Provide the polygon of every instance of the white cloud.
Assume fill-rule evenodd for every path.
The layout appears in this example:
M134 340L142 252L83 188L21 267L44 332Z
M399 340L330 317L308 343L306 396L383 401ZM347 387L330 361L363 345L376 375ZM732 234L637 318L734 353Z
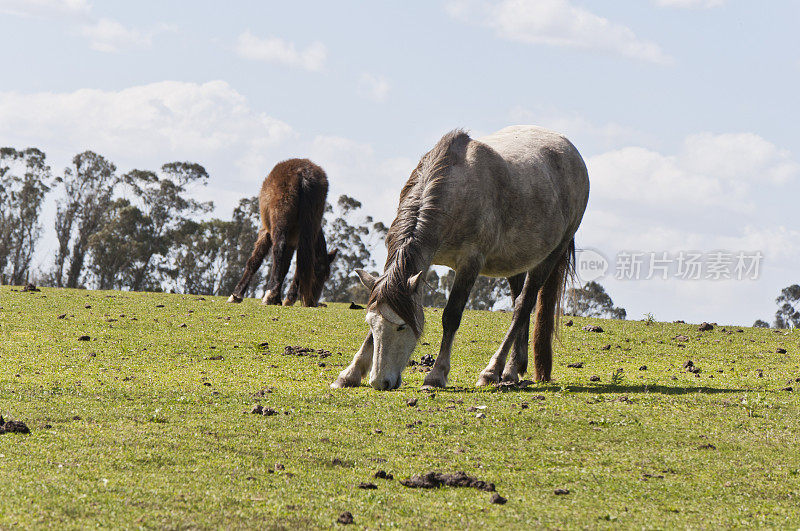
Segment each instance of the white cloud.
M390 88L390 84L385 78L367 73L363 73L359 78L358 91L359 95L377 102L382 102L386 100Z
M610 21L573 4L568 0L503 0L497 3L484 0L450 0L446 5L447 12L456 19L493 28L499 37L518 42L603 51L660 64L668 64L673 61L657 44L641 39L628 27Z
M23 16L41 16L59 14L87 14L90 10L90 6L86 0L0 0L0 12Z
M588 160L594 195L606 199L626 201L640 206L645 204L652 208L669 208L674 210L684 207L694 208L712 206L729 210L750 210L754 208L753 196L765 183L784 184L795 178L800 172L800 165L792 159L790 153L751 133L713 135L709 132L686 137L681 151L674 155L665 155L642 147L627 147L598 155Z
M752 133L724 134L699 133L687 136L679 149L673 154L632 146L604 153L587 159L591 184L589 205L577 239L578 246L598 249L612 261L611 273L601 281L617 304L627 308L632 318L639 318L646 312L655 312L658 319L684 319L690 322L706 320L749 325L757 318L768 318L774 310L773 298L789 282L800 265L800 231L796 230L794 201L800 167L789 152ZM614 279L614 257L622 250L645 252L670 252L673 259L679 251L748 253L760 251L764 257L759 280L698 281L678 280L625 281Z
M705 9L723 6L726 0L656 0L656 4L662 7L697 9Z
M585 152L585 145L598 145L600 149L609 149L641 141L645 134L631 127L615 122L608 122L600 124L591 121L577 112L565 112L552 107L542 106L537 106L531 109L526 107L516 106L509 111L509 119L511 123L537 125L551 129L565 135L578 147L581 152Z
M240 56L249 59L284 64L290 66L300 67L310 71L317 71L321 70L328 54L326 48L321 42L314 42L310 44L303 50L298 50L294 44L277 37L260 38L254 35L248 30L238 36L236 51Z
M79 29L79 33L88 39L92 49L103 52L117 52L124 49L149 48L152 44L152 40L156 30L144 31L126 27L113 19L102 18L90 24L86 24ZM158 31L163 31L164 26Z
M103 154L123 168L156 168L169 160L190 160L204 164L212 177L208 195L227 210L239 196L255 194L265 170L286 152L279 149L284 141L297 136L289 125L251 107L243 96L222 80L202 84L167 81L112 91L84 89L68 93L21 94L10 92L0 93L0 136L12 145L41 147L47 154L56 171L73 155L87 149ZM237 183L246 185L237 189Z

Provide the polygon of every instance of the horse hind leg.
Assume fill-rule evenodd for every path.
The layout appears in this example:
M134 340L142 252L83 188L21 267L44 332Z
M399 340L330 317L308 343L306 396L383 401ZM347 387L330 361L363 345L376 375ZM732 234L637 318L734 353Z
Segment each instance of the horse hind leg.
M530 314L526 314L521 316L524 321L521 329L512 346L510 355L504 369L501 377L501 381L509 383L517 383L519 379L527 371L528 357L528 350ZM512 296L512 302L516 302L522 291L525 279L525 273L508 278Z
M262 228L259 232L251 255L246 264L244 274L232 293L227 302L232 303L238 303L242 301L253 276L262 264L265 257L269 251L272 244L271 236L268 230Z
M283 284L291 262L292 257L295 251L294 247L289 245L287 241L287 235L285 231L275 231L275 235L273 243L272 252L273 266L271 274L263 300L263 304L280 305Z
M530 317L531 312L536 302L537 293L542 282L537 268L525 274L525 280L521 291L514 302L514 307L512 323L502 341L500 346L495 353L486 368L480 374L475 386L487 386L499 383L501 374L506 364L506 359L509 351L521 333Z
M550 271L546 281L539 291L534 321L533 346L534 356L535 376L537 381L550 381L552 368L552 338L555 327L556 318L564 288L565 279L574 255L574 247L571 241L570 247L560 255L556 266Z

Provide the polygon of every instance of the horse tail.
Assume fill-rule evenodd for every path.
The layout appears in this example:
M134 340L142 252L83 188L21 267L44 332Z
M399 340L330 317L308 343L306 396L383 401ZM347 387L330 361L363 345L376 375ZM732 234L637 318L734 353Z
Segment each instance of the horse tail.
M317 241L321 227L321 222L327 194L327 179L322 169L315 166L306 164L300 171L300 183L298 195L298 222L297 273L299 284L299 293L305 306L316 306L318 302L314 297L315 271L315 261L324 258L316 256Z
M552 360L552 338L554 331L558 334L557 330L561 315L562 299L568 283L575 273L575 244L573 238L569 243L562 256L539 291L536 305L533 338L534 361L537 381L547 381L551 380Z

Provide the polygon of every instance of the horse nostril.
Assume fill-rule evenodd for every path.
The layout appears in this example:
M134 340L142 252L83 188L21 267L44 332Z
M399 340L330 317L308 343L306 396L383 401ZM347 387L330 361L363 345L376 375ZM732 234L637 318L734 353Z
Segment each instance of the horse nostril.
M395 384L392 388L394 391L394 389L398 389L400 387L402 380L401 378L398 378Z

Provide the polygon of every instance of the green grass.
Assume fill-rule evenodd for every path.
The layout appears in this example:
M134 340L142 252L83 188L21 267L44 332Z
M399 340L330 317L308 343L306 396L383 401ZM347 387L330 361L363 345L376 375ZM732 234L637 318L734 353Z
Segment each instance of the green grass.
M419 390L424 374L407 368L399 391L379 393L368 387L333 391L327 386L350 360L367 331L363 313L338 305L315 309L263 307L254 299L235 306L213 297L43 289L41 293L24 293L0 286L0 414L28 423L30 435L0 434L0 527L247 528L332 527L341 511L353 512L356 527L509 528L711 528L750 527L797 528L800 522L800 381L800 333L732 327L699 333L696 325L574 319L574 327L562 327L554 361L554 382L517 389L474 389L473 383L498 344L511 318L506 313L466 312L456 342L449 388L432 394ZM492 506L485 491L449 488L427 491L402 487L397 480L432 470L463 471L493 483L509 503ZM428 310L426 331L415 357L439 351L440 311ZM282 355L286 344L328 349L333 355L325 359ZM282 412L267 418L248 413L256 402ZM681 364L690 358L701 370L699 376L684 371ZM379 468L394 473L395 481L371 479ZM580 330L585 324L601 324L603 334ZM378 490L357 489L362 480L377 483ZM273 388L262 399L253 395L263 388ZM569 488L569 495L554 495L556 488ZM470 406L485 406L483 419ZM405 404L412 396L420 400L415 408ZM688 335L684 348L674 336ZM581 360L581 370L566 366ZM269 341L269 353L258 344Z

